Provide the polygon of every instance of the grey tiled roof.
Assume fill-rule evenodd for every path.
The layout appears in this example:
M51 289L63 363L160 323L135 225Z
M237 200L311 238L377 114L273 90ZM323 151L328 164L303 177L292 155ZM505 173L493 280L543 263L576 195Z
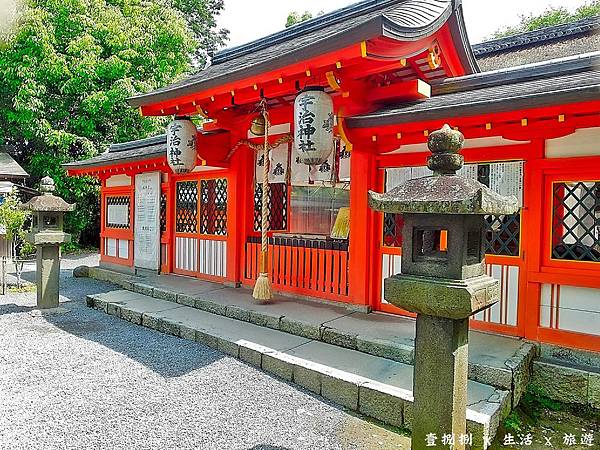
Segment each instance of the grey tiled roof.
M477 71L476 63L464 35L461 0L367 0L313 19L244 45L222 51L216 54L213 60L213 65L188 78L160 89L133 97L129 99L130 105L135 107L200 91L282 67L300 60L323 54L368 39L383 35L400 39L412 40L432 34L440 28L450 17L454 17L454 26L460 21L455 35L464 41L455 43L466 67L471 71Z
M108 151L90 159L68 163L63 165L66 169L83 169L109 165L117 163L127 162L142 161L155 158L165 154L166 150L166 134L156 136L140 140L119 144L115 144L111 145Z
M26 178L30 176L14 159L10 154L4 152L0 152L0 179Z
M584 34L600 33L600 16L595 16L570 23L547 27L537 30L497 39L473 45L473 52L478 59L497 53L509 51L515 51L521 48L534 45L546 44L558 40L562 40Z
M350 128L381 126L428 120L449 119L456 117L508 111L539 106L546 106L578 101L600 99L600 52L545 62L450 79L433 86L432 97L427 100L388 107L372 113L346 119Z

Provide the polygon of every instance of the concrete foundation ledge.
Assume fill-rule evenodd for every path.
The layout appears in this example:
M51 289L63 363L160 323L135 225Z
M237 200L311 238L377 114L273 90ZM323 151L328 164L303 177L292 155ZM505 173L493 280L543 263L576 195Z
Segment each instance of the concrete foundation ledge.
M565 403L589 406L600 411L600 368L585 366L570 362L547 359L541 359L533 362L533 372L531 376L531 385L539 388L542 394L554 400Z
M411 391L319 363L272 348L270 342L277 346L276 340L269 340L267 346L247 339L231 338L231 330L215 328L210 314L175 304L169 308L164 301L136 294L117 302L113 299L123 298L123 291L115 291L111 302L111 293L91 295L86 298L87 305L125 320L174 336L198 342L219 350L286 381L292 382L341 406L394 426L411 428L413 395ZM469 432L473 433L474 444L473 449L485 449L497 431L500 421L510 410L510 392L495 389L489 397L469 406L467 414ZM187 322L188 316L203 314L205 322ZM248 330L249 336L257 332L254 324L244 324L239 327L255 327ZM272 330L263 333L280 333L280 331ZM237 323L234 319L218 319Z

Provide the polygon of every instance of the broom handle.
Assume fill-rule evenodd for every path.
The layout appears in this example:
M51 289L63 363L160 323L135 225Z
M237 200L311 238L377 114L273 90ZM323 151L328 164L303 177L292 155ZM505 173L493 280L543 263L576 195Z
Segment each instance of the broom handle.
M268 225L268 215L269 209L268 200L269 196L268 194L269 184L268 179L270 170L269 166L268 147L268 130L269 128L268 115L265 108L263 111L263 115L265 124L263 158L264 163L263 168L262 202L261 223L261 265L260 269L261 273L267 273L268 269L267 263L268 243L267 229Z

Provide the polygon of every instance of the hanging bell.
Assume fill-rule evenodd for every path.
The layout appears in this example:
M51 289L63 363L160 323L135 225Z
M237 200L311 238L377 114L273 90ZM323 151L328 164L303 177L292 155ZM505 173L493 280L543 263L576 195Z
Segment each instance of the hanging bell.
M262 115L258 115L252 120L250 130L251 133L256 136L264 136L265 132L265 120L263 115L261 114Z

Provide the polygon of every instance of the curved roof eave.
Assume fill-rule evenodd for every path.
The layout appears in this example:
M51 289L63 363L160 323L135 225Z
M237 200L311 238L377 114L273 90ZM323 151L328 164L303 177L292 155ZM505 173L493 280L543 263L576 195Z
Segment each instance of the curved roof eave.
M188 95L204 90L215 88L227 82L239 81L271 70L275 70L297 62L301 59L314 57L354 44L358 41L365 40L375 37L381 28L381 18L378 17L362 24L336 39L329 39L325 41L317 41L309 46L300 48L273 59L264 60L254 65L206 79L196 81L192 80L151 92L128 98L129 105L133 107L139 107Z
M364 21L350 22L338 33L331 33L321 40L317 39L318 33L326 29L317 29L315 38L305 45L290 46L297 38L292 38L286 42L288 46L275 55L269 55L256 64L248 64L237 69L228 70L227 66L239 59L233 58L208 68L213 74L202 73L161 89L129 98L128 101L131 106L138 107L169 100L217 87L225 83L239 81L272 70L278 69L305 59L311 58L380 36L386 36L405 41L416 40L433 34L447 23L451 25L457 51L467 73L478 72L478 67L470 47L462 14L462 0L407 0L391 7L389 2L382 2L382 9L374 12L370 10L365 13ZM240 60L249 55L241 55ZM306 40L307 35L300 35ZM417 25L410 24L416 20ZM408 11L414 14L409 17Z

